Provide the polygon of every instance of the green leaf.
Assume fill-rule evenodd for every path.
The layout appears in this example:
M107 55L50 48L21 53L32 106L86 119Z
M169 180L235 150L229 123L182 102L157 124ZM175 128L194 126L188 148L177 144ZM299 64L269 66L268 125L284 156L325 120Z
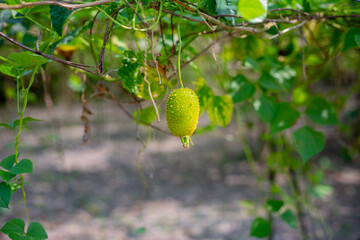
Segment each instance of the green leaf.
M20 125L20 121L21 120L17 119L12 122L6 123L0 123L0 126L2 126L12 129L14 129ZM23 118L22 124L23 126L30 122L37 121L43 121L40 119L33 118L31 117L27 117Z
M92 25L92 21L89 21L87 22L79 28L76 29L68 33L58 41L51 45L50 49L50 53L53 53L55 49L59 46L63 44L67 44L69 43L82 33L85 31L87 31Z
M14 129L11 127L13 126L7 123L0 123L0 126L5 127L10 129Z
M270 123L270 133L275 133L286 129L291 127L296 121L300 116L300 113L296 110L292 108L290 103L286 102L275 103L276 109L275 107L275 112L273 118Z
M25 223L22 219L18 218L15 218L6 223L1 229L2 232L8 235L11 233L17 233L22 235L23 233L24 235Z
M16 69L13 65L9 64L5 63L7 64L1 64L0 67L0 72L2 72L2 73L15 78L19 75L17 68Z
M267 220L264 219L260 217L258 218L257 218L252 222L250 236L260 238L264 238L269 236L271 232L271 223Z
M217 130L217 126L216 126L212 124L207 124L209 125L206 125L202 127L197 128L196 130L196 134L199 135L208 133L215 130L216 128Z
M150 106L145 108L141 110L140 109L139 119L139 123L141 124L148 125L152 123L155 120L156 116L156 112L154 107L152 106ZM138 111L135 111L133 115L135 123L137 121L138 115Z
M0 72L2 72L2 73L10 76L16 78L20 76L25 76L33 72L33 70L27 70L20 67L19 66L17 63L14 63L10 61L9 63L5 63L0 65Z
M285 66L281 68L275 68L271 69L270 74L273 78L278 86L283 90L289 91L291 88L294 82L296 75L296 71L289 66Z
M216 0L216 10L217 14L222 15L236 15L237 11L237 10L236 6L235 6L233 1L229 0ZM236 23L236 19L232 17L226 17L226 19L230 20L232 24L234 24Z
M281 200L275 199L268 199L266 203L266 208L271 211L274 212L278 212L284 204L285 203Z
M52 61L34 53L28 52L13 52L8 55L8 58L16 64L21 66L25 68L32 67L38 65L44 64L48 62L50 62Z
M144 80L144 74L140 71L140 67L142 67L144 63L144 54L143 52L135 53L136 52L130 50L126 50L121 58L120 62L121 62L119 70L118 69L118 74L125 89L126 89L131 93L136 95L137 94L141 91L141 87L140 87Z
M62 36L63 32L63 27L66 20L70 15L72 11L69 10L65 8L53 5L51 5L50 8L50 12L52 25L54 30L58 33L59 36Z
M297 147L298 152L302 158L304 163L310 158L321 152L325 145L325 137L323 133L319 132L313 130L307 126L303 126L305 127L300 128L293 133Z
M27 117L23 118L23 123L21 124L25 125L30 122L39 121L43 121L43 120L30 117Z
M253 105L255 110L262 120L266 122L270 123L270 132L275 133L286 129L292 126L300 116L300 113L296 110L292 108L290 103L286 102L275 102L275 100L263 94L260 98L255 101Z
M15 175L10 173L6 171L0 170L0 176L7 184L14 176L15 178Z
M281 87L277 82L269 73L265 72L261 75L261 76L258 81L261 87L265 88L269 90L280 91L281 89Z
M305 12L310 12L311 8L310 4L307 0L303 0L302 2L302 6L303 6Z
M134 233L136 235L141 235L145 233L146 231L146 227L140 227L136 229L135 228Z
M0 166L7 170L10 170L13 166L15 162L15 154L11 155L5 158L1 161Z
M317 185L316 185L312 191L313 195L318 198L321 198L325 196L326 195L330 195L332 194L334 190L332 186L321 184Z
M13 10L15 13L18 12L19 13L23 15L26 15L30 10L30 8L25 8L21 9L17 9L16 8L16 12L15 11L15 10ZM20 4L20 0L5 0L5 2L9 5L13 5ZM15 14L13 14L15 15L17 14Z
M37 240L43 240L48 238L48 236L45 230L41 224L37 222L31 222L29 226L26 235L33 238Z
M79 76L75 74L71 74L68 80L68 84L69 88L75 92L82 92L83 84L82 80Z
M238 5L238 11L240 12L242 17L246 20L252 20L256 18L260 17L265 14L266 14L266 10L264 7L264 6L260 0L250 0L252 1L246 0L239 0ZM265 3L268 1L264 1Z
M354 39L355 37L355 41L358 47L360 47L360 33L356 34L355 33Z
M304 87L298 87L293 90L292 98L292 102L296 105L299 106L303 105L307 103L309 98L309 94Z
M214 96L209 104L208 113L209 118L211 122L212 123L219 126L224 127L226 127L230 122L232 117L233 107L233 103L232 99L230 95L226 95L222 96Z
M297 229L297 219L294 213L289 209L287 210L283 213L281 215L281 219L286 222L289 226L295 229Z
M10 173L14 174L31 173L33 172L33 164L31 160L27 159L24 159L22 160L12 168L11 167Z
M252 83L245 78L241 76L237 76L233 82L236 84L235 91L232 92L231 95L234 103L237 103L243 101L252 97L255 93L256 89L253 83Z
M208 109L208 106L211 101L211 100L214 95L213 90L208 86L203 78L199 78L197 82L196 83L197 87L196 85L195 91L199 99L200 109L200 114L201 116L204 112L204 111Z
M269 122L274 118L275 114L275 100L263 94L260 98L254 101L253 106L255 110L262 120L266 122Z
M0 185L0 208L9 208L9 204L11 199L11 189L9 185L4 182L1 182Z
M34 240L34 239L27 236L21 235L18 233L13 233L13 232L9 234L10 239L15 240Z
M204 2L203 0L200 6L201 8L205 10L205 12L208 12L209 14L216 15L216 0L205 0Z
M360 29L356 27L349 29L345 36L343 49L342 51L344 52L354 47L358 47L358 40L357 42L358 37L355 37L360 35Z
M254 70L256 71L260 71L259 63L255 60L252 58L248 56L244 59L243 64L244 66Z
M10 10L2 10L0 13L0 25L2 25L8 21L10 18L11 20L12 15Z
M147 80L150 84L151 92L154 99L156 99L160 98L165 95L166 91L165 85L171 86L169 85L171 85L167 79L165 73L159 69L159 73L161 76L161 85L160 83L159 76L157 71L155 67L150 67L149 65L146 69L147 76ZM144 79L145 68L141 67L140 66L138 74L138 79L140 83L137 87L139 91L136 95L141 98L148 100L151 100L151 97L150 97L148 84Z
M308 117L314 122L318 124L324 125L328 125L337 124L339 123L336 116L335 112L331 105L323 98L319 97L315 97L309 104L305 112Z

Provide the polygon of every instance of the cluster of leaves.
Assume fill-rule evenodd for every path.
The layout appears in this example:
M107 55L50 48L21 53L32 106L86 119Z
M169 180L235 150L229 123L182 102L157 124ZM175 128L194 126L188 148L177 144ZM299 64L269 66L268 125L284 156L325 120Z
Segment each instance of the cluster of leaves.
M2 227L1 231L6 234L13 240L44 240L48 238L47 234L43 227L40 223L36 222L31 222L28 227L28 228L25 234L25 223L22 219L16 218L8 222Z
M13 195L21 188L23 196L20 202L26 202L24 190L24 186L26 183L24 180L23 174L33 173L33 164L31 160L27 159L23 159L19 160L19 155L17 147L19 143L19 137L23 129L31 122L42 121L38 119L30 117L24 117L24 112L28 99L30 86L34 80L34 71L36 71L41 64L45 64L49 62L49 60L35 54L27 52L10 53L7 58L2 57L2 60L7 61L0 65L0 72L15 78L17 79L18 85L21 85L21 91L18 89L16 98L20 107L20 100L22 100L23 111L19 111L19 118L7 123L0 123L0 126L7 128L13 131L16 139L15 144L15 154L9 156L1 160L0 165L0 176L2 180L0 183L0 208L9 208L10 203ZM23 220L19 219L13 219L5 224L0 230L2 232L14 240L42 240L48 238L44 229L40 223L34 222L30 223L25 234L25 224ZM31 73L33 75L30 81L29 86L25 87L25 77Z

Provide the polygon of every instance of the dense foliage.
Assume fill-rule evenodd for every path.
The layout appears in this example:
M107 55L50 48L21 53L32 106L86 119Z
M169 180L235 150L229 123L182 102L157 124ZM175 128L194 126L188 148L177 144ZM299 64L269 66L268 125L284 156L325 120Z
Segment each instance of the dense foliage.
M109 99L118 105L137 124L144 124L156 130L169 132L156 126L155 119L159 118L160 106L169 91L182 85L194 89L200 99L200 114L207 114L211 124L199 128L196 132L202 134L220 127L225 127L234 119L238 127L243 149L256 177L260 191L265 193L262 206L263 211L257 211L250 230L250 235L258 238L271 237L273 216L277 215L291 227L300 229L299 233L303 239L309 239L304 213L309 212L313 219L322 225L326 238L331 237L331 231L313 206L313 200L330 192L331 188L323 183L324 169L315 160L326 144L325 130L330 127L335 131L345 158L351 159L359 155L360 143L360 107L346 108L349 102L359 104L360 44L360 5L359 1L327 0L252 0L200 0L118 1L112 0L67 2L6 0L0 1L1 71L0 91L3 95L1 101L16 101L18 119L0 125L13 131L15 138L14 154L1 161L0 207L9 208L12 195L19 191L27 213L24 174L32 173L33 165L30 159L21 159L18 150L21 133L28 122L37 121L36 116L26 117L25 110L29 100L40 99L43 93L37 90L42 83L46 96L48 87L53 98L60 94L64 80L72 90L82 94L83 113L82 119L85 123L84 142L88 140L90 133L90 112L86 104L90 96ZM13 239L47 239L47 234L39 223L30 221L28 216L28 227L26 231L24 220L14 219L2 225L1 231ZM245 131L251 131L255 127L262 129L263 133L255 148L244 137ZM63 79L56 70L61 63L72 73L68 79ZM135 103L141 110L132 113L123 106L124 101ZM284 188L275 182L280 175L286 178L288 187ZM255 208L254 203L250 201L245 203L246 207ZM151 107L141 108L145 102L151 103Z

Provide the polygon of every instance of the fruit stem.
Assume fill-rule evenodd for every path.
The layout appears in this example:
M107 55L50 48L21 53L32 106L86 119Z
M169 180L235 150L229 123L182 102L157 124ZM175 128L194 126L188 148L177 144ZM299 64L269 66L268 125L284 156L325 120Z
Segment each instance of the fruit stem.
M194 145L192 141L190 136L184 136L180 138L182 139L181 140L183 144L184 149L185 148L189 148L190 142L193 146Z
M178 38L179 43L178 54L177 64L178 72L177 70L179 82L181 88L183 88L184 87L182 82L181 75L181 46L182 48L181 35L180 30L181 22L183 14L183 11L182 6L179 6L181 14L180 15L180 20L178 24Z

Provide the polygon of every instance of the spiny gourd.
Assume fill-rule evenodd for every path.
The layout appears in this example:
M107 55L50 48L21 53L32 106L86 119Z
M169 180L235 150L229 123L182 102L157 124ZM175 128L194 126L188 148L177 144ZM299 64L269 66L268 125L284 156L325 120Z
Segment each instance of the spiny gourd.
M189 148L189 142L193 143L192 142L190 137L196 129L198 122L200 108L199 103L198 97L194 91L188 88L180 88L172 91L168 98L166 105L166 118L169 130L174 135L180 137L184 148Z

